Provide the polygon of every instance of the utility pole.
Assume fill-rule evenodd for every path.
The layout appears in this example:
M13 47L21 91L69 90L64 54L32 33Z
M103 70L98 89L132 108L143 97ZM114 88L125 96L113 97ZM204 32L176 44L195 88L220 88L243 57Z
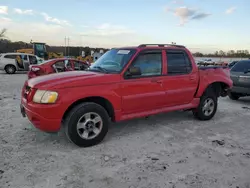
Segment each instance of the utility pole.
M65 36L64 40L65 46L65 56L69 56L70 55L70 51L69 44L70 38ZM67 48L68 48L68 49L67 50Z
M65 57L67 54L67 50L66 39L67 39L65 35L65 41L64 39L65 45Z
M68 56L70 56L70 49L69 44L70 38L68 36Z

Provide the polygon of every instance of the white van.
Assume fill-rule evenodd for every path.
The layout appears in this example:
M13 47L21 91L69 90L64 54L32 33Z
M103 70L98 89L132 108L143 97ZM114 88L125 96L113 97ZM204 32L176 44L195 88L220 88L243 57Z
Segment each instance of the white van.
M43 62L43 59L39 58L39 57L32 54L22 53L4 53L0 54L0 70L4 70L7 74L13 74L17 71L28 71L29 69L29 65L35 64L39 64ZM17 59L18 55L21 59L22 60L18 63Z

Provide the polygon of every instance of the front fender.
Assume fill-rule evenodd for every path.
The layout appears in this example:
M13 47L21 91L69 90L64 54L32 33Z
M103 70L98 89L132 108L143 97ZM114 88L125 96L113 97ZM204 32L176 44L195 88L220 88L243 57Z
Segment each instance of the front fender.
M73 104L78 101L81 100L92 97L100 97L105 99L109 101L113 107L114 111L120 111L121 109L121 97L118 93L118 88L119 90L118 84L116 85L105 84L105 85L94 86L80 87L70 88L66 88L58 90L60 99L59 98L62 107L61 109L63 113Z

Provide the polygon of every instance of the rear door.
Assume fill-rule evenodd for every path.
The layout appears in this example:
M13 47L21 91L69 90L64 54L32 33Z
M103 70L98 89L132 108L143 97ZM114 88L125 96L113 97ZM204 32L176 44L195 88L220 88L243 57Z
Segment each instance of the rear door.
M188 55L185 50L172 50L169 49L165 51L166 56L167 70L167 72L165 76L164 75L163 86L166 93L164 101L165 101L167 106L174 106L178 105L187 104L191 102L192 101L198 85L199 80L197 71L192 68L192 63Z
M140 76L130 77L125 77L126 73L125 71L124 79L121 84L122 104L122 112L124 115L127 114L138 113L158 109L163 106L164 102L163 102L165 94L164 90L163 92L162 81L163 77L162 76L163 65L162 50L145 50L139 53L139 54L133 61L129 67L139 67L142 73Z
M231 69L230 73L232 81L233 81L233 85L236 86L241 87L250 88L250 61L248 60L244 60L237 62Z

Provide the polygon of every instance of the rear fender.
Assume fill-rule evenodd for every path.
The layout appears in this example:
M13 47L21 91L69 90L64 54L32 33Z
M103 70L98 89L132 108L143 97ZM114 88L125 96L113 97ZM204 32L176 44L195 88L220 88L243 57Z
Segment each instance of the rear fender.
M200 82L199 87L196 93L195 97L201 97L203 94L207 89L207 88L212 87L217 91L218 91L219 95L217 96L225 96L225 94L226 90L232 87L233 83L231 79L229 74L226 73L221 71L221 74L214 74L213 72L209 71L200 71ZM222 87L217 87L220 86Z

